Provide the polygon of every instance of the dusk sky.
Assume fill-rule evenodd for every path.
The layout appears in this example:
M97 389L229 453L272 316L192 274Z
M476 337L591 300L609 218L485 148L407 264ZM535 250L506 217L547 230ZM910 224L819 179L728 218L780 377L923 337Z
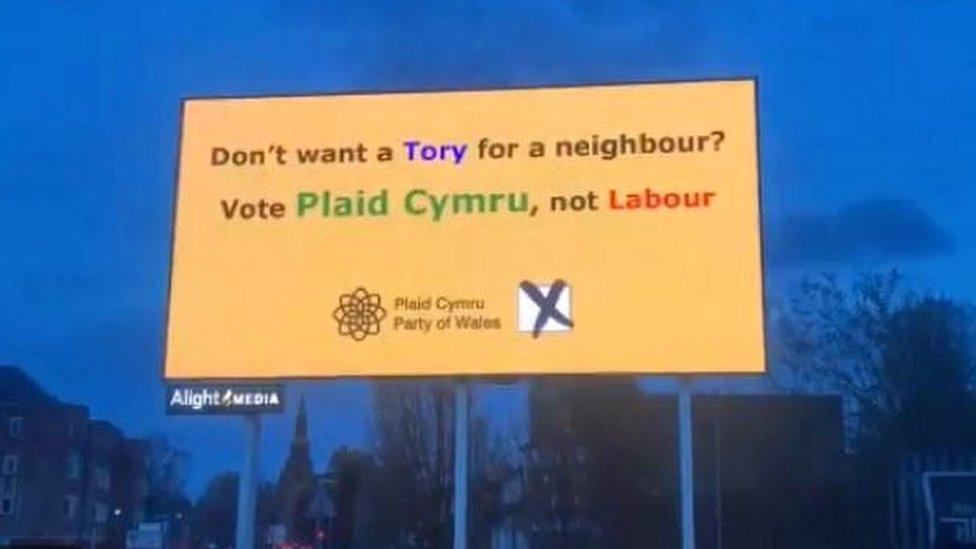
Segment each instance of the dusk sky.
M804 274L899 267L912 288L976 302L976 3L970 1L796 2L624 1L603 9L585 1L393 2L269 0L254 2L0 2L0 244L0 364L18 364L60 400L90 405L94 417L110 419L134 437L160 431L194 455L190 491L196 495L212 474L239 467L242 428L240 418L166 418L160 372L179 103L186 96L454 88L755 76L759 82L760 143L767 296L774 300ZM315 462L321 469L334 446L369 444L371 398L368 382L344 380L291 386L291 395L308 395ZM296 397L285 415L267 418L262 469L269 479L276 475L286 450ZM483 411L502 423L518 423L521 393L518 386L480 390Z

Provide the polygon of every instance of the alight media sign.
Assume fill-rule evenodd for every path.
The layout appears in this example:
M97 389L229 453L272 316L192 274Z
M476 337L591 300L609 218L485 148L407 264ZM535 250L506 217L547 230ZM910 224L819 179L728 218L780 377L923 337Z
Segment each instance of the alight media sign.
M191 384L189 385L171 385L167 387L166 413L173 415L242 414L253 413L281 413L284 409L284 387L280 385L205 385Z
M164 376L171 379L238 379L304 377L558 373L720 373L765 371L764 356L755 80L740 80L505 90L186 100L183 108Z

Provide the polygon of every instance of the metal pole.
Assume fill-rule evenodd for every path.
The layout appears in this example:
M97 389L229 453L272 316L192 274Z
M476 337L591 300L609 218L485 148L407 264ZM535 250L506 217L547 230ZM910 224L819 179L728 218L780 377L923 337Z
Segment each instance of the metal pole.
M236 549L255 549L255 533L256 505L258 474L258 462L261 428L260 415L256 414L244 415L245 427L245 459L239 480L236 532Z
M692 450L692 421L691 392L686 382L682 384L679 394L679 459L681 530L682 549L695 549L694 513L693 457Z
M454 464L453 533L453 549L467 549L467 542L468 472L469 444L468 436L469 432L469 387L466 381L461 380L456 383L455 390Z
M723 533L722 500L723 496L721 456L722 448L721 422L722 420L720 406L720 401L716 401L713 406L714 422L714 444L715 466L715 494L716 544L717 549L723 549Z

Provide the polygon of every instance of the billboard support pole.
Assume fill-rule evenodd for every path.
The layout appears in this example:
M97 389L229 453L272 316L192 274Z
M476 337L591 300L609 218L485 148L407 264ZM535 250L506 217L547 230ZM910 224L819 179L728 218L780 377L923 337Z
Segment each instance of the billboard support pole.
M682 379L678 402L679 459L681 530L682 549L694 549L695 545L694 514L694 491L692 441L692 418L691 391L688 379Z
M236 531L236 549L253 549L255 545L255 527L258 472L258 458L260 446L261 430L260 414L248 414L243 417L245 424L245 450L244 463L239 477Z
M455 382L454 401L455 422L454 431L454 484L453 513L453 549L467 549L467 523L468 489L469 476L468 472L469 450L469 383L465 380L459 380Z

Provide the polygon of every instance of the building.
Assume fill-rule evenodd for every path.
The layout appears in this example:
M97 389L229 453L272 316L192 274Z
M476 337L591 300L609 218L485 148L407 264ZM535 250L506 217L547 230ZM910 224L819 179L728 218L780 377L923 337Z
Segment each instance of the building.
M109 546L117 546L127 529L143 519L144 502L148 487L148 462L144 445L139 441L127 439L119 429L106 421L93 420L87 407L62 402L46 392L20 368L0 365L0 545L14 545L28 541L40 543L90 544L91 540Z
M314 521L308 516L308 509L314 496L317 484L310 455L310 447L308 437L308 422L305 404L303 399L300 403L294 429L294 433L287 459L279 477L276 488L276 498L278 509L278 522L284 526L287 540L294 542L311 542Z

